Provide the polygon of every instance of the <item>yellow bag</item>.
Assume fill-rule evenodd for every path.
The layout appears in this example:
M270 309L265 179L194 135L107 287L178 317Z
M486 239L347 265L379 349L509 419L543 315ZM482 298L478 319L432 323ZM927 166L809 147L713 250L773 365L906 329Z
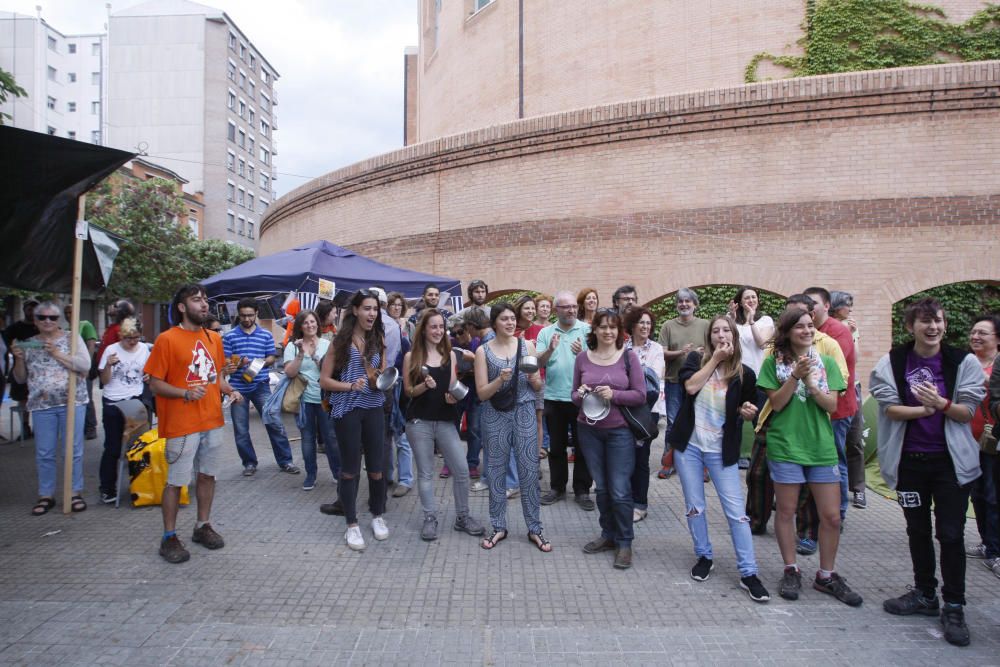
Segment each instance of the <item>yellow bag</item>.
M165 454L165 439L158 437L157 429L153 428L135 439L126 452L130 479L130 496L134 506L161 505L163 489L167 483L168 467ZM181 487L179 504L184 505L189 504L188 487Z
M298 414L300 407L301 397L308 383L307 379L300 373L294 378L290 380L282 400L282 412L294 414Z

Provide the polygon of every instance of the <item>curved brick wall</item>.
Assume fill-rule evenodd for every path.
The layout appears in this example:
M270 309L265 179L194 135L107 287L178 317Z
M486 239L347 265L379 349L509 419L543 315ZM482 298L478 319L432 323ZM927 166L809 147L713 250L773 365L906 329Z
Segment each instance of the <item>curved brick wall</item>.
M888 345L890 304L922 288L962 280L1000 278L993 258L1000 243L1000 61L802 78L609 105L526 120L407 147L326 175L278 200L261 224L261 253L269 253L322 237L392 264L463 278L484 277L494 290L513 287L547 290L590 284L607 297L619 283L635 283L644 302L684 285L746 282L784 294L818 283L855 292L865 370Z

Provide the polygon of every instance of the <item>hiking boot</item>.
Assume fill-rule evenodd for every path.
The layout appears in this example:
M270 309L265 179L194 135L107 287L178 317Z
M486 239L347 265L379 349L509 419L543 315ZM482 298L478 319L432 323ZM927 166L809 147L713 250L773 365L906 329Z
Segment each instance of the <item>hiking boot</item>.
M702 582L708 580L710 573L714 568L714 561L701 555L691 571L691 575L692 579Z
M484 526L471 516L467 515L460 516L457 516L453 527L456 531L464 532L473 536L479 536L484 534L485 530Z
M816 541L808 538L803 538L798 541L796 548L796 552L801 555L811 555L816 553L818 546Z
M437 539L438 535L438 522L436 517L432 515L425 516L420 535L421 539L425 541L433 541Z
M622 569L622 570L631 568L632 564L632 551L631 547L623 547L616 550L613 566L616 569Z
M586 544L583 548L584 553L593 554L615 549L616 546L613 540L606 538L602 536Z
M560 492L555 490L550 490L540 497L540 505L551 505L557 502L565 499L565 491Z
M943 607L941 613L941 622L943 629L945 639L951 644L958 646L968 646L970 643L970 636L968 627L965 622L963 606L959 604L946 603Z
M212 527L210 523L205 523L199 528L195 528L192 537L193 542L201 544L205 547L212 550L219 549L224 546L224 540Z
M867 509L867 503L866 494L864 490L853 493L853 506L858 509Z
M900 597L888 599L883 602L883 609L888 613L895 615L906 616L916 614L931 616L939 616L940 604L936 595L930 598L925 597L921 591L908 586L909 591Z
M801 571L793 566L787 566L784 569L782 578L779 585L779 595L783 598L789 600L797 600L802 587L802 582Z
M176 564L184 562L189 560L190 554L180 539L175 535L162 539L159 549L159 553L167 562Z
M966 548L966 556L970 558L981 559L985 559L987 556L987 552L985 544L981 543L978 545Z
M813 588L818 591L832 595L849 606L856 607L861 605L863 601L862 597L850 589L845 580L834 571L829 579L823 580L817 576L813 583Z
M595 502L590 498L589 494L575 494L575 502L580 508L586 511L593 511L596 506Z
M769 601L770 597L769 593L760 580L757 575L752 575L740 578L740 587L747 592L751 600L762 603Z

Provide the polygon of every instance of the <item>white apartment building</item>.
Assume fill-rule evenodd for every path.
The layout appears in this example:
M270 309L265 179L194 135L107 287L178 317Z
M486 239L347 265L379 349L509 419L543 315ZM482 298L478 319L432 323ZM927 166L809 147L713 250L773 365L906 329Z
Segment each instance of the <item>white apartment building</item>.
M13 74L16 81L27 93L27 97L18 98L10 97L0 110L13 118L8 123L15 127L98 144L102 143L104 77L102 63L106 56L107 36L99 34L64 35L40 18L9 12L0 12L0 68Z
M226 13L216 9L185 0L154 0L110 14L107 70L107 146L146 153L147 158L170 169L189 181L191 190L204 192L205 210L203 237L227 240L256 248L259 222L274 197L273 192L277 96L273 86L279 74Z

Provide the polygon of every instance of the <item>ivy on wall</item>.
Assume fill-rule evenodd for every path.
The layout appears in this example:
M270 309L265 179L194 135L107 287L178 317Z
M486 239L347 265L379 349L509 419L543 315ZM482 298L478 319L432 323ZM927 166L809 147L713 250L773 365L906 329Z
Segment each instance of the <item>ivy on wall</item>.
M952 345L963 349L968 347L968 336L974 317L986 313L1000 313L1000 287L994 284L975 282L962 282L935 287L912 295L894 304L892 312L893 328L893 345L897 345L912 338L905 330L902 317L905 307L916 300L927 297L936 298L942 305L946 315L947 325L945 341Z
M728 313L729 304L741 286L724 284L717 284L692 288L699 297L699 305L694 315L708 320L718 314ZM671 292L646 306L656 315L657 332L665 321L677 317L676 304L676 292ZM758 311L776 319L784 309L785 296L755 288L759 301Z
M758 65L766 60L790 70L793 77L889 68L937 64L946 62L1000 59L1000 4L990 3L964 23L950 23L942 9L933 5L899 0L807 0L805 4L804 36L798 42L803 51L803 55L776 55L766 52L756 54L745 68L744 79L748 84L758 81Z

